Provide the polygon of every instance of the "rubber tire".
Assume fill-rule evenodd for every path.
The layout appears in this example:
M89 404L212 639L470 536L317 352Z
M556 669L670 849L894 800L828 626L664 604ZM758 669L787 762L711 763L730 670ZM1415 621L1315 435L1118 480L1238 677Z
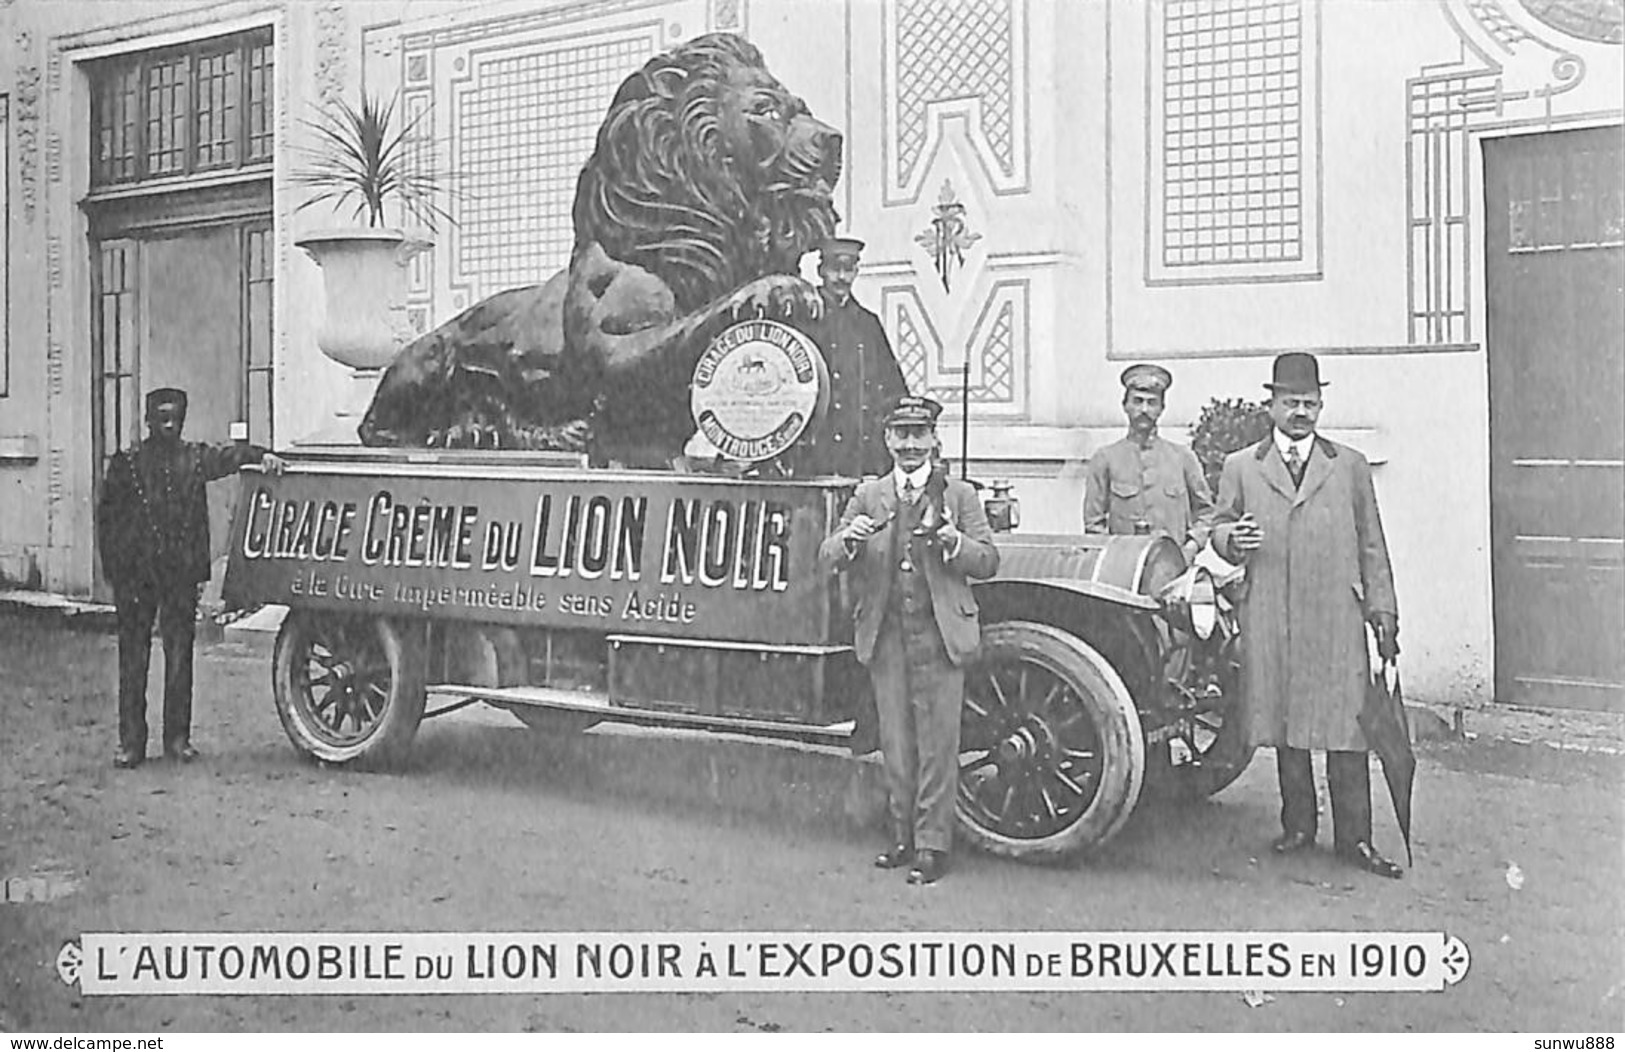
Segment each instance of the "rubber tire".
M1084 702L1102 744L1104 761L1099 787L1093 800L1077 821L1057 833L1038 839L1014 838L974 824L956 804L959 828L969 842L993 854L1014 858L1057 859L1097 849L1109 842L1127 822L1138 801L1145 775L1146 751L1139 713L1120 675L1100 653L1084 641L1063 630L1038 622L1008 621L984 627L981 650L976 663L966 669L967 683L989 662L1016 661L1034 663L1060 676Z
M405 625L388 618L346 619L316 611L293 609L285 616L273 653L273 694L279 718L294 747L306 756L329 763L379 769L397 765L405 760L424 712L426 697L426 647L408 640ZM369 733L357 742L341 745L328 741L311 729L309 714L295 703L296 692L303 689L295 683L295 671L305 668L313 628L325 621L349 620L352 626L365 627L374 632L390 668L391 684L383 712Z

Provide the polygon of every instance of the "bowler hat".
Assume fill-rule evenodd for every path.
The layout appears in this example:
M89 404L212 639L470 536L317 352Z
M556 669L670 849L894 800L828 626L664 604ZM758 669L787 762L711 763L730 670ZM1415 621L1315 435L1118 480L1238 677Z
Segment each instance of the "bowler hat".
M1146 363L1139 363L1130 366L1122 372L1120 379L1122 384L1126 389L1135 389L1152 391L1159 394L1165 393L1173 384L1173 377L1167 369L1157 365Z
M181 412L185 412L187 407L187 395L184 390L173 387L164 387L151 390L145 396L146 411L151 412L164 405L175 405Z
M909 395L904 395L896 402L885 418L885 426L890 427L921 425L934 427L937 419L943 409L941 404L931 398Z
M865 246L865 242L859 239L851 237L832 237L825 240L820 246L820 253L826 259L845 256L849 256L855 259L860 255Z
M1317 391L1328 384L1319 379L1318 362L1314 355L1304 352L1289 352L1277 356L1273 362L1272 381L1263 385L1271 391L1302 392Z

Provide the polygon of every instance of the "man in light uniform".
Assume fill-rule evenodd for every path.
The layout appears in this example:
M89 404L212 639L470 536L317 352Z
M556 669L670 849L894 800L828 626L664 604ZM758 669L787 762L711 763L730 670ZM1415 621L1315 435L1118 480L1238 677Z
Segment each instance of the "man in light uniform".
M1191 449L1159 437L1157 427L1173 377L1167 369L1147 363L1128 366L1120 377L1125 390L1123 406L1130 427L1127 436L1097 451L1088 462L1083 516L1085 532L1121 534L1162 533L1180 544L1189 563L1208 541L1215 506L1201 466Z

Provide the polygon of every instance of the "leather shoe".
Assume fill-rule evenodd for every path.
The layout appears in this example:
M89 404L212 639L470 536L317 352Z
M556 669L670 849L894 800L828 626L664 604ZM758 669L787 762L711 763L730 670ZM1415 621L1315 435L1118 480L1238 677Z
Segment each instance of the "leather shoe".
M165 756L172 761L183 763L189 763L197 759L200 755L197 749L191 746L189 742L182 741L165 746Z
M1284 855L1312 848L1315 842L1315 834L1303 831L1288 831L1271 843L1271 848L1274 853Z
M139 767L145 760L145 755L132 749L121 749L116 752L113 763L116 769L133 769Z
M934 884L946 874L948 867L948 857L947 852L927 849L922 849L917 854L915 864L908 874L908 884L925 885Z
M1391 879L1400 879L1403 875L1403 869L1377 852L1369 842L1360 841L1347 848L1340 848L1337 853L1341 858L1355 866L1373 874Z
M898 843L876 856L874 864L877 868L888 869L893 869L908 865L914 860L915 853L912 846L904 843Z

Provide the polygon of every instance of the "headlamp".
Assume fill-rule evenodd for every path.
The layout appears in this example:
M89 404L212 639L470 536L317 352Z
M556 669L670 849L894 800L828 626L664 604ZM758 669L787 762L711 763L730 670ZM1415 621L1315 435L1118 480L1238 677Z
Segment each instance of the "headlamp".
M1219 619L1215 584L1211 572L1203 566L1193 565L1161 589L1156 597L1162 605L1164 616L1175 629L1195 635L1198 639L1207 640L1212 634Z

